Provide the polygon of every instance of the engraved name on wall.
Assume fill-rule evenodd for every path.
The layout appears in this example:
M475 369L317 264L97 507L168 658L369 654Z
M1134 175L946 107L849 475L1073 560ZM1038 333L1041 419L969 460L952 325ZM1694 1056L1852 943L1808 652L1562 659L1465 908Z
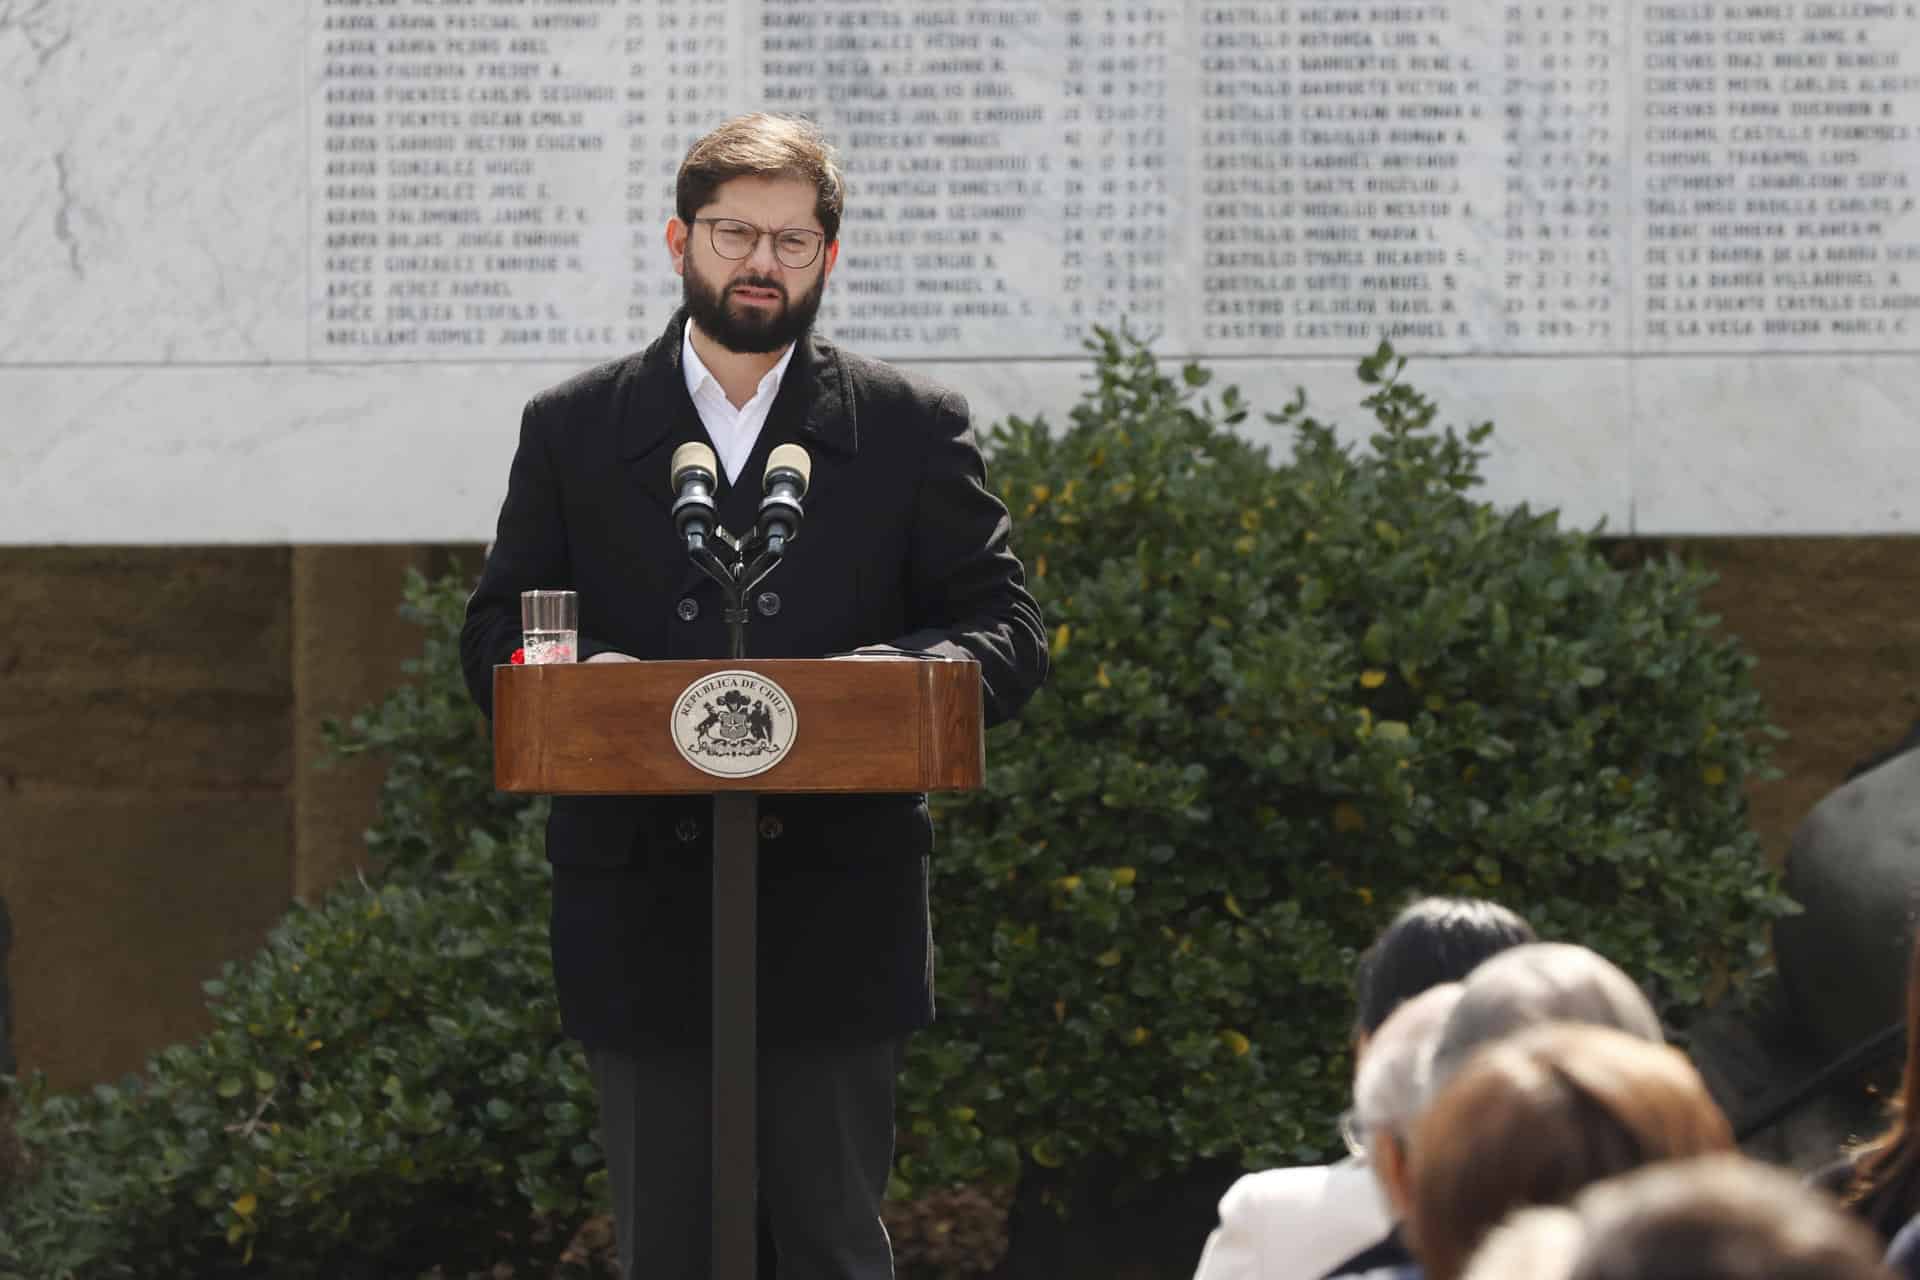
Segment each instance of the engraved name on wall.
M1008 359L1077 355L1089 324L1127 321L1171 351L1208 355L1347 354L1387 337L1408 351L1448 355L1920 350L1920 221L1908 164L1920 119L1920 11L1903 0L1798 0L1794 3L1424 3L1085 3L792 0L318 0L312 7L310 346L315 360L595 358L649 342L679 299L662 242L677 163L691 140L731 113L760 107L815 116L840 146L850 185L841 259L822 314L822 330L882 357Z

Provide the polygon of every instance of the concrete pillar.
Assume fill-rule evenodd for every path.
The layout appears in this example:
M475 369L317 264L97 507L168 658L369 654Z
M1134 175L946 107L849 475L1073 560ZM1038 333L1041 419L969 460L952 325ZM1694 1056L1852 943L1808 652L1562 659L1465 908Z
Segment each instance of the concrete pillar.
M363 834L374 819L385 762L377 759L326 762L321 723L328 717L344 720L383 698L405 678L401 663L419 653L423 633L398 614L405 573L411 568L428 571L431 554L426 548L407 546L302 546L291 550L292 665L292 729L293 895L305 901L316 901L328 888L367 865Z
M206 1024L200 983L257 946L288 904L291 854L288 552L277 548L0 548L0 896L8 905L14 937L8 966L20 1069L45 1071L57 1087L79 1087L136 1070L152 1050L196 1033Z

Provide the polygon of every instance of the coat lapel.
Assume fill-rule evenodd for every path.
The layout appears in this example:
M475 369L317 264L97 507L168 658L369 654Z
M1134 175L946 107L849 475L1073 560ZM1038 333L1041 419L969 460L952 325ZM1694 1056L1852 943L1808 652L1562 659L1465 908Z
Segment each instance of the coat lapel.
M682 361L685 312L677 312L660 337L635 361L617 404L618 462L626 471L628 491L637 496L633 512L636 546L654 545L674 501L670 472L672 455L681 445L695 440L713 446L687 390ZM706 582L705 575L690 563L675 539L660 553L675 557L682 565L677 593L686 594ZM722 501L725 496L725 478L720 477Z
M806 382L799 388L806 398L792 407L794 427L800 442L811 451L817 446L850 457L858 451L858 429L848 372L834 344L810 336L801 348L808 356Z
M762 492L762 478L772 449L784 443L800 444L812 456L824 452L851 455L857 447L857 427L850 409L852 399L844 384L845 368L833 345L807 337L797 345L771 409L734 489L723 495L721 513L725 528L743 538L754 525Z
M686 315L678 312L661 337L636 360L618 403L617 437L619 458L640 493L661 510L670 510L673 500L669 470L673 451L686 442L699 441L712 445L686 389L680 354Z
M852 456L858 449L858 429L846 367L833 344L809 336L799 341L768 416L736 484L720 477L719 512L723 528L739 539L750 534L756 521L766 461L774 446L798 442L814 459L816 485L824 455ZM674 450L690 440L713 444L687 391L681 356L686 314L678 312L660 338L636 360L620 402L619 455L635 489L662 514L671 509L670 461ZM690 591L706 581L705 575L689 564L681 580L681 591Z

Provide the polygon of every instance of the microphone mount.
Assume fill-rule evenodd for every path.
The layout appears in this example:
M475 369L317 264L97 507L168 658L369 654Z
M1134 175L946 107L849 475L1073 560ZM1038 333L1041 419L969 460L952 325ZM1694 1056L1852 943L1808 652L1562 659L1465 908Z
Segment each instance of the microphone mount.
M691 563L721 588L723 599L723 618L729 627L729 658L746 658L745 628L752 615L746 602L749 595L781 560L783 552L764 546L756 532L743 542L736 539L723 528L717 527L712 534L697 545L688 538L688 552Z
M796 537L802 514L799 498L804 495L811 464L799 446L785 445L775 450L767 469L767 486L771 491L777 478L784 487L762 503L762 518L744 539L736 538L714 519L684 520L682 513L689 505L702 515L712 513L711 485L692 502L682 495L675 503L676 527L685 542L690 562L722 589L723 617L728 627L730 659L746 658L746 627L751 618L747 598L783 559L787 545ZM682 494L683 465L680 451L676 451L673 478L676 493ZM769 522L769 507L778 517ZM704 454L711 466L711 451ZM797 485L792 474L797 464Z

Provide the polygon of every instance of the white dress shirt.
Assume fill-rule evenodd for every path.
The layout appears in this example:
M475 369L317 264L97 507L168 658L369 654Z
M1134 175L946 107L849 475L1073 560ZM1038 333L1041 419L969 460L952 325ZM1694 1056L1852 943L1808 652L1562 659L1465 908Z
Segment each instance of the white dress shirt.
M1195 1280L1316 1280L1335 1266L1384 1238L1392 1224L1376 1182L1366 1165L1350 1159L1332 1165L1273 1169L1246 1175L1236 1181L1219 1203L1220 1225L1210 1234L1195 1274Z
M699 357L692 342L693 322L689 319L683 334L683 370L686 386L705 429L715 445L716 454L730 484L738 484L741 471L753 450L794 352L790 343L775 366L762 378L752 399L736 410L718 382Z

